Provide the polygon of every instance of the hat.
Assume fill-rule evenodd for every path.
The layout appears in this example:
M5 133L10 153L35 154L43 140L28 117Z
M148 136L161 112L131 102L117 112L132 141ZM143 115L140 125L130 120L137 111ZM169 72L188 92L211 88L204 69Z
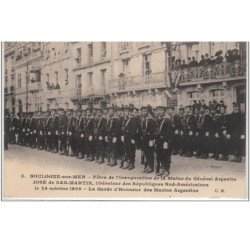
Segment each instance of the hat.
M240 107L239 103L233 102L233 107Z
M56 109L54 108L52 109L50 110L52 111L56 111Z
M146 110L144 109L148 110L151 108L148 106L142 106L140 110Z
M108 108L107 106L107 110L115 110L117 109L113 106L109 106Z
M156 109L161 109L166 110L166 107L164 106L157 106Z
M73 109L67 109L67 111L72 112L73 112Z
M184 108L185 107L181 106L180 105L179 110L184 110Z
M60 111L64 111L64 109L63 108L59 108L56 110Z

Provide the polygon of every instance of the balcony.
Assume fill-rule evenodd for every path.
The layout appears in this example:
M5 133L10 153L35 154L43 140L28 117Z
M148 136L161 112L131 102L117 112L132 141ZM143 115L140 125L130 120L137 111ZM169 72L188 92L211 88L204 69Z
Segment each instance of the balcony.
M16 92L15 91L15 86L10 86L10 93Z
M59 89L56 89L52 90L47 90L45 95L47 99L53 99L62 98L69 97L69 98L73 96L74 95L74 91L71 89L63 90Z
M83 89L80 87L79 86L76 90L76 94L75 96L77 99L80 98L86 99L90 97L100 97L105 95L105 91L103 86L103 88L94 88L94 85L89 85L87 89Z
M28 85L28 90L31 91L36 91L41 89L42 87L41 82L36 82L38 81L30 83Z
M246 77L246 62L240 61L241 62L229 63L227 62L215 65L213 65L206 67L198 67L188 68L177 71L173 71L172 74L172 78L176 80L174 80L175 84L186 85L194 83L203 83L214 82L238 79L245 79Z
M149 89L160 88L164 88L167 86L166 83L166 74L165 72L161 72L159 73L155 73L147 75L142 76L128 77L124 76L117 79L111 81L108 88L110 93L121 92L133 91Z

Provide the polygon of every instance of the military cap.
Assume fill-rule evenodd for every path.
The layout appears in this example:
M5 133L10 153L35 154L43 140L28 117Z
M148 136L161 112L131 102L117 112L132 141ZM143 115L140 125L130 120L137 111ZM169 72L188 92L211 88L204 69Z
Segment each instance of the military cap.
M92 112L93 108L88 107L87 106L86 111L88 111Z
M146 110L144 109L148 110L151 108L148 106L143 106L139 109L142 110Z
M67 109L67 111L72 112L73 112L73 109Z
M56 109L54 108L52 109L50 110L52 111L56 111Z
M109 106L108 108L107 106L107 110L115 110L117 109L113 106Z
M185 107L181 106L180 105L179 110L184 110L184 108Z
M156 109L161 109L166 110L166 107L164 106L157 106Z
M233 107L240 107L240 104L235 102L233 102Z
M225 109L228 107L224 104L219 104L219 108L223 107Z
M60 111L64 111L64 109L63 108L59 108L56 110Z
M131 110L134 111L134 110L138 111L140 110L136 107L132 107Z

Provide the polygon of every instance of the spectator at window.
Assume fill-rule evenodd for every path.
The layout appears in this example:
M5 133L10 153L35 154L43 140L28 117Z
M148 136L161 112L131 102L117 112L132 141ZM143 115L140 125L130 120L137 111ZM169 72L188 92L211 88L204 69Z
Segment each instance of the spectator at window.
M233 61L233 59L232 50L228 50L226 53L225 57L227 62L232 63Z
M208 54L206 52L204 61L204 65L206 68L209 64L210 66L210 59Z
M201 55L201 59L199 63L199 66L204 66L205 62L205 58L204 55Z
M54 90L55 88L54 84L52 82L51 86L51 90Z
M238 49L234 49L232 52L232 61L235 62L242 60L241 59L240 55L237 53L239 53Z
M213 66L215 65L216 61L214 58L214 56L211 56L210 59L210 65Z
M175 64L176 62L175 67L176 70L180 70L181 68L181 61L180 59L176 60Z
M198 65L198 63L195 59L195 57L192 57L192 61L190 63L191 67L197 67Z
M187 68L187 65L185 61L186 60L182 60L181 67L181 69L183 69Z
M216 64L219 64L223 62L223 57L221 56L222 52L222 50L220 50L216 52L215 55L216 58L215 61Z

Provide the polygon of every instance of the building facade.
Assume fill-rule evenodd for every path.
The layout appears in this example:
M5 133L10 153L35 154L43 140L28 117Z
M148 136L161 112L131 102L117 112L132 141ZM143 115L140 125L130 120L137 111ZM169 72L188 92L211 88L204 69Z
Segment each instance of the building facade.
M232 103L236 102L240 103L242 111L245 111L246 105L246 43L234 42L196 42L192 43L188 42L189 43L175 43L172 53L172 59L175 61L179 59L187 61L189 57L194 57L197 62L201 61L201 56L207 54L209 58L215 58L216 52L220 51L224 61L219 64L209 65L205 67L201 66L191 67L180 70L173 69L171 73L173 85L177 90L177 94L178 106L182 105L184 106L193 104L194 100L198 101L203 99L207 105L211 101L215 101L218 103L222 100L227 107L230 113L233 108ZM228 62L226 59L226 52L229 50L235 50L235 49L239 51L240 60L236 62Z
M5 42L4 47L4 79L5 107L10 111L16 112L21 111L27 112L61 107L65 109L69 108L104 107L111 105L123 106L132 104L137 107L150 104L153 108L158 105L171 106L176 108L192 104L194 100L198 101L203 99L207 105L212 100L219 102L223 100L231 112L233 102L240 102L242 110L245 110L246 96L246 43L238 42ZM187 62L189 57L193 57L197 64L201 60L201 56L207 54L208 57L214 56L219 50L224 59L220 64L204 66L197 65L194 67L176 68L175 62L179 60ZM237 49L241 58L237 62L231 63L225 59L227 50Z

